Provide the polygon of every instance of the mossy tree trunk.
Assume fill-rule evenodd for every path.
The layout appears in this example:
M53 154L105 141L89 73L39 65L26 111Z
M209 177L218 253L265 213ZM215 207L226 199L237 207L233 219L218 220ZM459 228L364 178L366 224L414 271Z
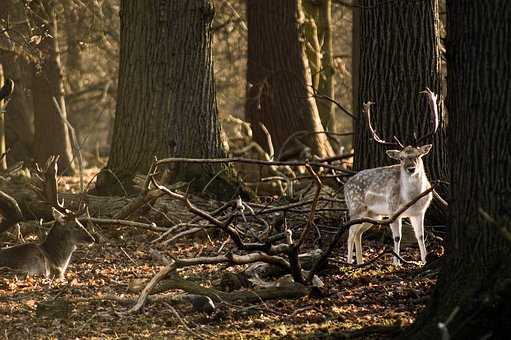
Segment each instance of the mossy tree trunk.
M403 143L410 144L414 141L414 133L421 136L432 128L431 112L425 95L418 93L428 87L437 94L441 94L440 51L440 44L438 28L438 0L413 1L360 0L360 25L359 29L360 53L358 100L357 108L361 108L363 102L374 101L372 118L375 129L386 139L391 140L395 134ZM354 133L354 145L355 151L354 168L359 170L392 164L392 160L385 154L385 147L373 141L364 115L357 111ZM445 129L446 125L445 112L439 104L440 124L439 131L429 143L433 142L433 150L425 159L426 172L431 180L448 180L448 167L446 145L447 141ZM437 223L445 223L447 219L445 210L435 200L427 215ZM441 196L446 196L446 186L439 189Z
M124 0L121 4L121 44L118 95L110 158L106 168L98 179L97 191L101 193L119 193L118 179L129 191L134 175L147 172L155 157L161 158L170 156L204 158L224 157L225 153L220 136L220 129L216 104L211 45L211 26L214 10L211 0L169 1L155 1L147 2ZM220 165L190 165L182 164L175 167L174 179L194 180L194 185L203 187L215 174L222 172L211 188L231 175L230 169ZM224 184L217 187L229 187Z
M275 151L279 149L288 137L295 132L304 130L312 132L319 132L324 131L311 87L312 83L308 60L305 51L303 32L303 23L304 19L300 0L286 1L258 0L247 0L248 34L247 94L246 107L246 118L252 125L255 140L268 150L267 138L258 124L263 123L270 132ZM333 151L325 134L319 133L305 141L312 153L323 157L332 155Z
M511 50L507 39L511 31L511 7L506 0L488 2L471 0L462 2L447 1L448 45L448 78L449 142L448 151L451 172L450 223L447 256L430 304L412 329L406 334L405 338L422 339L441 338L438 323L451 319L446 326L450 339L508 339L511 332L511 177L508 172L511 167L511 136L509 132L511 128Z

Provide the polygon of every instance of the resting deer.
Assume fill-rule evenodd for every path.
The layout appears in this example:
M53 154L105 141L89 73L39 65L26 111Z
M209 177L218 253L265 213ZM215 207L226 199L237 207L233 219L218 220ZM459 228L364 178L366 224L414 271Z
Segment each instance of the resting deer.
M34 174L34 188L41 198L51 205L55 223L42 243L27 243L0 250L0 267L5 267L12 270L27 273L31 275L43 275L48 278L56 277L63 279L73 253L77 248L78 244L95 242L94 238L80 222L77 218L82 212L74 214L64 208L63 204L59 202L57 192L57 177L56 179L58 157L53 157L48 160L45 170L35 169ZM15 216L15 211L10 214ZM9 207L13 205L4 205Z
M398 146L400 150L387 150L387 155L391 158L400 162L400 164L361 171L347 181L344 188L345 196L351 219L355 219L364 217L375 218L389 217L402 207L426 190L431 186L426 175L422 158L431 150L432 144L420 146L405 146L395 137L396 142L388 142L380 138L371 124L370 107L373 103L364 103L364 110L372 136L378 143L391 146ZM422 264L426 262L426 249L424 239L424 215L431 202L433 194L429 193L414 204L390 224L394 243L394 252L399 256L402 231L402 217L408 217L413 227L415 235L419 245ZM373 225L364 223L351 226L349 230L347 261L352 264L353 256L353 247L355 245L357 264L363 263L361 238L364 232ZM435 94L428 89L422 93L427 93L434 120L434 126L431 132L420 138L416 139L415 145L420 145L421 141L435 134L438 128L438 114ZM399 265L399 258L394 257L394 263Z
M75 218L73 222L66 222L64 215L54 209L54 213L55 223L49 232L45 240L41 244L31 243L22 244L0 250L0 267L5 267L12 270L27 273L30 275L43 275L48 278L56 277L60 279L64 279L64 274L69 264L73 252L77 249L77 245L83 243L92 243L95 241L92 236L79 221Z

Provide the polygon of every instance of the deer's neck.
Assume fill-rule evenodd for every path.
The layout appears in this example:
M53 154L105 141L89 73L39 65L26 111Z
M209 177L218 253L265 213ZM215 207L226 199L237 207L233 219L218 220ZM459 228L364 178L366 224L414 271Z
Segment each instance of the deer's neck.
M46 239L40 246L44 251L47 255L49 260L52 267L60 268L65 270L65 269L69 263L72 254L77 248L76 244L69 239L65 234L61 235L59 232L52 229L48 235Z
M404 199L408 199L412 198L416 196L425 190L429 188L429 182L423 166L422 162L418 164L417 171L412 175L408 174L406 170L402 166L400 172L400 186L401 195Z

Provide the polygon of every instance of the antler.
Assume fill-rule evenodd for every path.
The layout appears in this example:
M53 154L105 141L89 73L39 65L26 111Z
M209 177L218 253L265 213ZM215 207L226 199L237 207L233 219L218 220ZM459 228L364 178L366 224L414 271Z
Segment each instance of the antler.
M416 138L416 140L415 144L418 145L424 140L432 136L437 132L439 125L439 119L437 101L437 95L434 93L428 88L424 89L426 90L419 92L426 94L428 98L428 102L430 107L430 109L432 116L433 125L433 129L426 134L418 138Z
M368 123L368 127L371 133L374 140L379 143L385 145L397 147L404 148L404 146L396 136L393 136L395 142L392 142L386 141L379 137L371 122L371 116L370 109L374 102L368 101L370 102L363 103L363 110L366 116L367 121Z
M60 157L58 156L50 156L46 162L45 166L41 169L37 163L32 170L33 179L32 180L32 188L41 199L62 213L66 212L62 202L59 201L57 187L57 173L58 167L57 163Z
M33 176L32 179L32 188L40 198L61 214L65 220L72 220L85 213L87 206L84 204L79 206L78 211L74 212L64 207L64 200L60 201L58 197L58 180L57 176L58 170L58 165L59 155L55 156L50 156L47 161L43 169L42 169L36 164L32 171Z

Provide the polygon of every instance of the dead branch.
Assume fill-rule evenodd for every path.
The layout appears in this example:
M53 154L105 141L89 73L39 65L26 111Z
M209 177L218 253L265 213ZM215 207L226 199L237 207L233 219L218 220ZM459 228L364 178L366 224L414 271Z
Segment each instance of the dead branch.
M321 193L322 183L320 179L316 173L310 165L306 164L306 168L310 174L313 178L316 185L316 189L314 198L312 202L311 208L307 222L307 223L300 236L299 240L295 245L298 250L300 247L309 231L309 230L313 223L316 209L319 199L320 191Z
M142 192L138 197L134 199L128 204L117 212L113 217L115 219L124 219L132 214L142 207L153 202L164 194L159 190L152 190L154 191Z
M127 220L117 219L98 218L88 217L83 217L78 219L81 222L90 222L103 225L120 225L134 227L155 232L160 232L169 230L167 228L159 227L154 223L148 224L150 223L145 223Z
M234 254L222 255L214 257L201 257L186 259L173 259L173 262L161 269L149 282L145 287L140 294L136 304L127 313L132 313L138 311L144 304L148 296L152 291L156 284L157 284L170 273L175 271L180 268L198 265L211 264L219 264L223 263L240 265L241 264L247 264L257 262L262 262L274 264L282 267L289 271L290 270L290 266L288 262L282 258L265 254L261 252L244 255L236 255ZM202 296L207 294L198 294Z
M159 166L165 164L177 163L181 162L188 163L200 164L209 163L238 163L255 164L272 166L273 165L301 166L305 166L306 162L304 161L267 161L254 159L250 159L239 157L234 157L230 158L203 159L185 158L167 158L161 159L156 162L156 166ZM314 161L307 161L312 166L314 166L326 168L338 171L348 176L353 173L341 167Z
M201 295L209 297L216 303L220 303L221 302L230 304L235 303L259 303L266 300L279 299L283 298L290 299L303 297L309 293L309 289L303 285L299 284L294 284L287 286L256 289L249 291L243 291L225 292L212 288L204 287L194 282L177 278L171 278L160 282L159 286L156 286L153 292L155 294L167 291L173 289L179 289L191 294Z

